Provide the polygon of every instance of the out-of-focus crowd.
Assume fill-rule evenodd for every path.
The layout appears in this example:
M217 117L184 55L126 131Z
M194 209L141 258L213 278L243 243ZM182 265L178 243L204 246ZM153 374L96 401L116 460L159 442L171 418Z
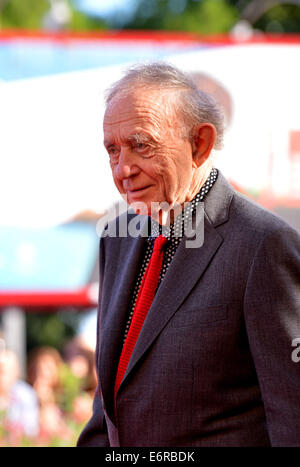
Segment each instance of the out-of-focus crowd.
M27 375L21 378L19 362L14 352L4 347L0 350L0 446L74 446L81 430L91 416L93 395L96 388L96 376L94 362L94 352L85 346L80 339L75 338L67 344L61 353L50 347L44 347L36 348L29 353L27 364Z

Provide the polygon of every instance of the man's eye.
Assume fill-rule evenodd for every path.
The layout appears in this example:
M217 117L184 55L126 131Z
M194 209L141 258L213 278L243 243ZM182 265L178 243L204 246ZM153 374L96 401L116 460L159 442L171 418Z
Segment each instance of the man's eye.
M142 154L143 154L147 153L149 149L149 145L145 143L137 143L134 145L134 149L138 152Z
M118 150L117 147L113 146L109 146L107 149L107 151L110 156L114 156L118 154Z

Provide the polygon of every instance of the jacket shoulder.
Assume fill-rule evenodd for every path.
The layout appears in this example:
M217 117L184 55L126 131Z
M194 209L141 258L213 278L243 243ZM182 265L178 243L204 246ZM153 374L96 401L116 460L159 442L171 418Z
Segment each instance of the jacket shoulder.
M260 234L266 235L274 233L292 232L299 236L299 233L278 215L264 208L246 196L235 191L232 198L231 209L231 218L250 232Z

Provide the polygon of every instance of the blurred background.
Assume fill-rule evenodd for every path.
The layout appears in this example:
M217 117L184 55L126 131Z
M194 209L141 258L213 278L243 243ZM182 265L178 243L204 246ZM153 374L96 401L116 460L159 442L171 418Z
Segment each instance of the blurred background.
M164 59L191 73L200 88L212 94L224 109L226 124L224 149L215 153L215 164L238 190L282 217L300 232L300 1L245 0L0 0L0 339L0 446L74 446L81 429L90 416L96 382L94 363L98 285L97 259L99 237L98 220L120 200L111 178L108 162L102 143L103 92L132 63Z

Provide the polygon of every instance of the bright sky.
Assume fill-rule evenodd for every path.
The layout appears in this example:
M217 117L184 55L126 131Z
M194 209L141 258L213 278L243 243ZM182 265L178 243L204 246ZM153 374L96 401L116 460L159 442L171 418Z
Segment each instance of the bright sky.
M76 0L76 3L79 8L87 13L97 14L102 15L108 15L118 9L119 10L129 11L134 4L136 0Z

